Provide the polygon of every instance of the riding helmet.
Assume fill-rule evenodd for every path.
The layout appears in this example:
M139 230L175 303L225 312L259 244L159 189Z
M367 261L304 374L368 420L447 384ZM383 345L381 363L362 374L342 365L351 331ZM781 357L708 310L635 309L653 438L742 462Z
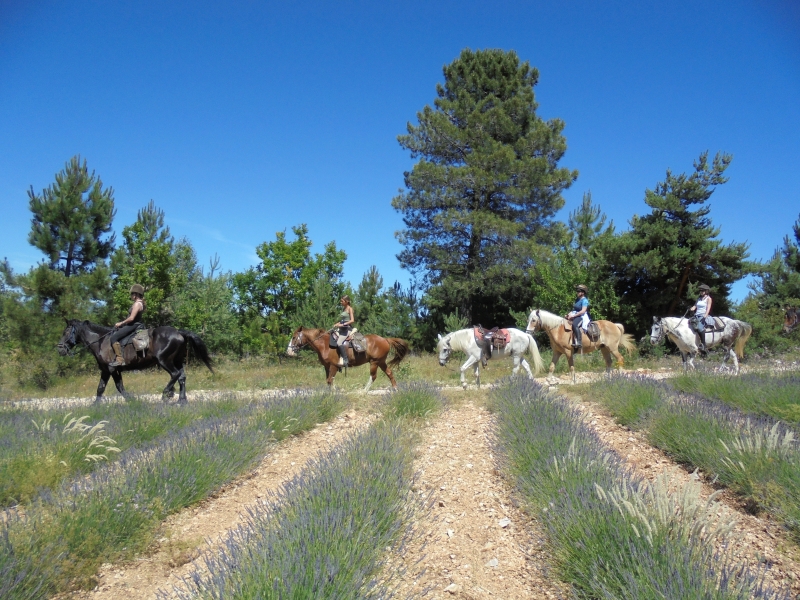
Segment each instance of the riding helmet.
M145 295L144 294L144 289L142 285L138 284L135 284L131 286L130 291L131 294L135 293L141 296Z
M698 289L701 290L710 291L710 287L706 284L701 284Z
M582 291L586 294L588 294L588 289L586 285L581 284L576 286L576 291Z

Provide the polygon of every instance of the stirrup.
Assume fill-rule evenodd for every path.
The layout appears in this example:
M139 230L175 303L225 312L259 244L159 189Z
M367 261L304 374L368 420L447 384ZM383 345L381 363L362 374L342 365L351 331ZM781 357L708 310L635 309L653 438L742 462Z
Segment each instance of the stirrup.
M127 364L124 361L124 359L120 360L121 359L115 359L115 360L109 363L107 367L112 367L114 368L124 366Z

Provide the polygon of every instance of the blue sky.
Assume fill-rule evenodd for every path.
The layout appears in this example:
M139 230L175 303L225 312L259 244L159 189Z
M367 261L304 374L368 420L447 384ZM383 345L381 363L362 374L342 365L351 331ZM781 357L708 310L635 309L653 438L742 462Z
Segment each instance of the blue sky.
M647 213L643 192L663 179L666 171L687 172L702 151L733 153L728 182L711 197L711 216L724 242L749 241L752 259L769 259L800 213L797 179L800 168L800 2L775 0L711 2L310 2L137 2L0 0L0 253L20 272L43 257L27 240L30 222L26 190L47 188L70 157L79 153L116 194L116 232L135 220L137 211L153 199L164 212L173 235L190 239L203 265L216 253L224 270L241 271L256 263L255 246L300 223L307 223L316 252L333 239L348 255L344 274L355 286L372 263L377 265L387 284L410 279L394 257L401 249L393 234L403 223L390 204L413 160L395 141L420 109L433 102L443 68L466 47L512 49L541 71L536 93L541 117L565 120L568 150L561 164L580 171L559 217L565 221L586 190L620 229L634 213ZM733 287L738 300L748 292L744 282Z

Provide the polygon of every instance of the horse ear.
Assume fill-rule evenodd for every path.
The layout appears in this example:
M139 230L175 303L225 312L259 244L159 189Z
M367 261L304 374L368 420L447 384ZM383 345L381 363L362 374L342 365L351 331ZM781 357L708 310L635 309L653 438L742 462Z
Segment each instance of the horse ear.
M437 339L440 340L442 339L442 335L440 334L441 333L437 334Z
M659 317L653 316L653 322L656 323L657 323L659 319L657 318Z

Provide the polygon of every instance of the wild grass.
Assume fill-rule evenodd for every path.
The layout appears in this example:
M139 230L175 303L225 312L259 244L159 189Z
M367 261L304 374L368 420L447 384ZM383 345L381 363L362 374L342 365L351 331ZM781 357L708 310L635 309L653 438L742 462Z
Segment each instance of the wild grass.
M386 395L384 400L381 404L381 410L384 416L391 418L409 419L416 420L425 419L440 411L446 401L439 388L422 381L413 381L399 384L397 389Z
M0 411L0 508L28 502L39 492L56 487L62 480L91 472L103 462L114 461L119 453L133 447L141 446L200 420L214 417L223 418L241 409L248 401L232 398L215 401L194 402L187 406L180 406L148 403L134 399L124 404L104 404L76 409L56 408L39 412L19 410Z
M727 376L699 371L694 373L680 375L672 379L671 384L676 390L687 393L696 393L707 397L716 399L750 413L766 415L789 423L800 424L800 377L796 374L768 374L756 373L737 376Z
M515 379L492 391L490 404L498 419L497 445L505 471L512 477L529 511L543 524L559 578L572 585L576 597L637 599L676 598L720 599L781 598L789 596L767 588L744 567L731 564L730 556L717 554L716 546L728 536L732 524L719 521L714 497L707 502L699 501L697 485L674 492L671 481L661 480L653 484L632 475L617 456L611 453L585 424L581 413L567 402L528 380Z
M634 411L625 407L627 400L635 405L644 394L657 399L656 404L648 409L646 417L633 421L630 425L646 432L648 442L662 449L678 462L703 471L712 479L739 495L752 512L767 511L786 526L792 539L800 544L800 449L795 428L765 416L749 415L727 404L694 396L679 396L666 385L644 378L619 378L597 384L594 397L606 405L615 417Z
M0 597L5 599L30 598L33 589L37 598L73 588L86 588L94 585L94 574L101 563L132 557L149 545L160 523L168 514L195 503L248 469L268 452L274 440L312 427L344 407L343 397L327 390L319 394L307 392L252 403L226 418L211 417L198 421L170 436L142 448L129 448L115 463L104 466L85 476L64 484L53 492L40 494L23 512L11 511L0 527Z
M238 599L320 598L386 598L389 582L379 580L387 549L402 540L413 515L413 503L405 503L412 478L410 471L414 436L396 424L379 424L344 442L314 462L266 502L251 511L245 524L229 535L221 552L205 558L204 573L195 572L189 581L190 591L178 591L179 598ZM162 592L164 598L172 596Z

